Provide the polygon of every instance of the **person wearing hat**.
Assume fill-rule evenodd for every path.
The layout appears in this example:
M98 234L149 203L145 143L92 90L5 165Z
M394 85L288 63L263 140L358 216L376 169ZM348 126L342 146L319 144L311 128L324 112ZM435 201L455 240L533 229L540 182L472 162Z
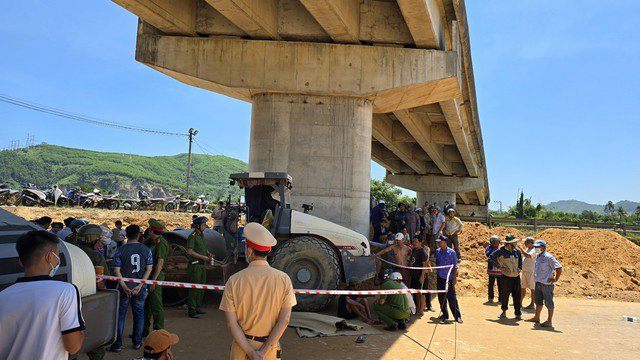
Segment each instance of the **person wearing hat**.
M444 233L446 222L444 215L440 213L440 207L436 206L432 207L433 216L432 214L431 231L431 236L429 244L433 255L436 250L436 243L438 238Z
M535 267L535 289L534 293L536 308L536 313L534 317L525 321L533 322L537 324L540 322L540 316L542 311L543 305L547 307L548 313L547 321L540 324L541 327L553 327L552 323L554 312L554 304L553 297L554 285L559 279L562 273L562 265L556 260L554 256L546 251L547 243L543 240L535 240L534 245L536 254Z
M360 318L364 322L371 325L376 323L372 316L371 310L368 302L366 296L354 295L340 295L338 298L338 302L337 317L348 320ZM362 282L354 277L348 280L346 290L358 291L361 287Z
M498 302L501 302L501 273L498 263L489 259L490 255L494 252L498 250L501 241L500 236L496 235L492 235L490 238L490 244L485 249L485 253L488 259L487 272L489 278L488 287L488 303L493 303L494 299L494 289L496 282L498 287Z
M250 264L247 268L231 276L227 281L219 309L225 312L227 326L233 337L230 355L230 359L265 359L272 360L281 358L281 349L279 341L288 325L293 305L297 304L291 280L287 274L270 266L267 261L267 257L277 242L269 230L258 223L252 222L245 226L244 231L246 242L246 250L245 254Z
M102 234L103 230L99 225L93 224L86 224L77 229L75 236L76 245L87 254L94 267L103 267L103 275L111 275L109 268L103 255L94 250L97 243L103 240ZM105 354L105 347L100 347L87 352L87 356L91 359L103 359ZM104 281L98 280L96 283L97 288L102 289L106 288ZM75 359L77 356L70 356L70 359Z
M438 245L435 256L437 267L446 266L453 266L453 268L439 268L436 270L437 276L437 290L446 290L448 282L448 289L446 293L438 293L438 297L442 314L439 319L442 322L447 322L449 318L449 314L447 310L447 303L456 322L463 323L455 289L458 273L458 264L456 252L448 246L448 238L442 234L436 241Z
M409 246L405 245L406 238L404 233L397 233L395 236L395 244L384 249L375 254L375 256L380 257L385 254L389 253L388 259L389 259L396 264L403 266L408 266L412 250ZM403 273L406 277L406 281L409 281L408 273L407 269L403 268L397 268L392 265L391 267L396 271Z
M214 257L207 249L204 239L203 233L207 226L207 218L203 216L194 218L192 226L194 230L187 239L187 254L189 258L189 263L187 267L188 283L206 284L206 270L205 263ZM188 291L188 317L197 319L206 312L201 310L202 301L204 294L204 289L196 289L190 288Z
M149 239L153 261L153 268L150 280L155 280L162 281L165 279L164 264L169 253L169 243L164 239L162 235L165 229L164 223L155 219L148 220L149 228ZM153 319L153 330L164 329L164 309L162 301L162 286L148 285L148 295L145 304L145 320L143 334L144 337L149 333L152 317Z
M78 229L85 225L90 223L85 219L74 219L71 223L69 227L70 227L71 233L64 238L64 241L79 247L79 243L77 240L77 233Z
M528 289L530 289L531 295L531 303L523 309L534 309L534 300L535 280L534 276L536 255L533 237L526 237L523 241L526 247L522 247L522 244L518 244L518 249L523 256L521 278L521 304L523 304Z
M455 210L451 205L447 210L447 216L445 220L445 225L444 234L448 237L450 241L449 245L453 247L456 253L459 263L461 260L461 254L458 239L458 235L461 231L463 227L463 223L459 218L455 216Z
M175 334L169 332L163 329L151 331L144 341L143 356L133 359L136 360L170 360L174 358L171 350L171 346L176 345L179 341L179 337Z
M384 329L390 331L396 331L398 328L402 330L406 329L406 323L410 315L410 308L408 298L403 294L391 294L387 295L376 295L376 299L374 303L374 311L385 325ZM403 289L402 283L403 277L401 273L397 272L393 272L387 280L381 285L381 290L399 290Z
M521 287L520 272L522 269L522 255L515 245L519 240L512 234L507 234L505 240L501 241L506 245L494 252L489 256L489 260L496 262L500 266L501 276L501 306L502 312L499 318L503 319L507 317L506 312L508 308L509 296L511 295L515 312L516 320L521 320Z

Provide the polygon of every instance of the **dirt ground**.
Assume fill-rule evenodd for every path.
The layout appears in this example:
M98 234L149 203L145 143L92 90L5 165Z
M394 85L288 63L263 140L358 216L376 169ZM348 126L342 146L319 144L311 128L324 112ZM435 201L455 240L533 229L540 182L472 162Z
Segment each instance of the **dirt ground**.
M282 340L284 359L334 359L338 360L361 359L423 359L427 348L431 350L426 359L453 359L456 354L455 341L457 331L457 359L609 359L638 359L640 352L640 323L622 322L622 315L640 315L640 304L599 300L557 298L556 306L555 330L547 330L534 327L532 323L510 320L498 321L499 306L483 305L484 299L473 297L461 297L460 304L465 324L436 325L431 318L438 315L434 312L426 313L423 318L413 321L406 332L399 331L380 335L368 335L365 344L355 344L355 336L302 339L298 337L294 329L288 328ZM180 343L174 347L175 359L227 359L231 338L225 326L223 313L217 309L219 301L218 297L210 299L203 318L195 320L186 317L186 311L175 308L167 309L166 328L180 336ZM107 353L106 359L130 359L141 355L131 349L131 343L127 338L122 354ZM125 328L125 334L130 334L131 322L130 315ZM328 315L335 312L335 301L332 309L327 310ZM514 318L511 309L508 316ZM525 319L531 316L524 312ZM433 334L433 342L428 345Z

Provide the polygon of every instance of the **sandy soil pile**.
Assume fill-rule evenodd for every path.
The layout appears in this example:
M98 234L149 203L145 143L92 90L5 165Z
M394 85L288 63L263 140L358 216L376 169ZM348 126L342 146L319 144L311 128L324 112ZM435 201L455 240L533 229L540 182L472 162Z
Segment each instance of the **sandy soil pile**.
M563 264L563 275L556 288L556 293L565 296L580 297L607 298L625 301L640 301L640 247L613 231L603 230L570 230L548 229L535 235L534 238L547 240L549 251ZM486 296L486 287L487 281L485 248L491 235L496 234L502 237L508 233L512 233L521 239L526 236L516 229L501 227L490 229L480 223L466 223L460 239L463 261L460 265L460 294L469 295Z
M156 211L135 211L119 210L115 211L102 209L62 208L48 207L50 208L18 206L20 207L2 207L2 208L28 220L32 220L44 216L50 216L55 221L62 222L66 217L87 218L91 223L100 224L105 224L112 228L116 220L122 220L124 227L130 224L135 224L146 227L148 226L148 219L153 218L159 219L165 222L167 228L172 229L179 227L190 228L193 213L179 213Z

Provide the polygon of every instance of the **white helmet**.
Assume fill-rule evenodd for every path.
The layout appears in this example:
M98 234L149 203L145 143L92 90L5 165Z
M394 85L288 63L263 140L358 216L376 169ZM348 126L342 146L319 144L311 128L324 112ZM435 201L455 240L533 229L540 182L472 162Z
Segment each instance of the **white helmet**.
M394 272L390 275L390 279L393 280L403 280L402 274L398 272Z

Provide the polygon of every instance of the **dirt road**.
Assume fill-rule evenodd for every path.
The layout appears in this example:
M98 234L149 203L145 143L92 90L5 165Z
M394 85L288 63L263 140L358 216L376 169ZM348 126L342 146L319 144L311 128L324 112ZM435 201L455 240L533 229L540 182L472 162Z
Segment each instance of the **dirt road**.
M454 359L454 340L457 332L457 359L638 359L640 352L640 324L621 321L621 315L640 315L640 304L598 300L560 298L556 300L557 314L554 330L535 329L531 323L510 320L498 321L500 310L498 306L483 305L480 298L464 297L459 300L465 323L461 325L448 324L436 326L430 318L438 315L432 312L412 323L407 331L368 336L365 344L355 344L355 336L303 339L298 337L294 329L288 328L282 341L285 359L334 359L338 360L361 359L423 359L431 337L435 333L427 359ZM187 318L184 310L174 308L167 311L166 328L180 335L181 340L174 350L175 359L227 359L231 338L225 326L223 313L217 309L218 299L214 299L208 304L207 313L203 318L195 320ZM130 359L140 355L130 348L131 344L127 338L125 345L129 348L118 354L108 353L106 359ZM129 334L131 323L129 318L124 333ZM531 316L525 312L525 318ZM511 310L509 316L514 317Z

